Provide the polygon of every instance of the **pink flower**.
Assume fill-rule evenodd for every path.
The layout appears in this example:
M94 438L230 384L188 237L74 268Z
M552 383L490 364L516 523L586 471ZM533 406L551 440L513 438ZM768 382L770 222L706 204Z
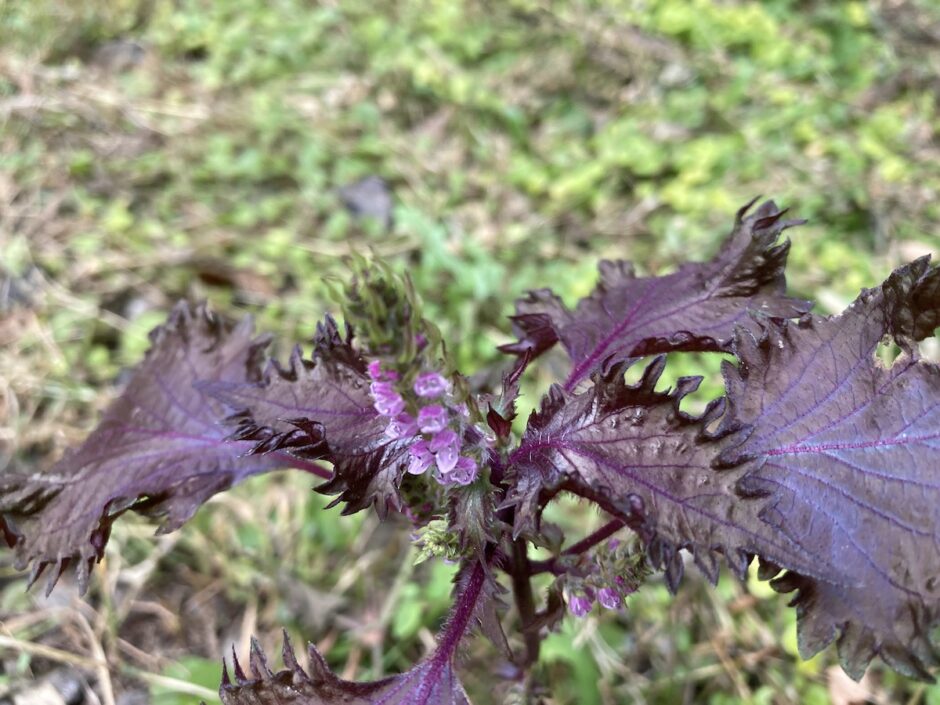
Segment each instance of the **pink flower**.
M450 382L437 372L426 372L420 374L416 379L413 386L415 392L418 396L429 398L437 397L451 390L451 386Z
M602 606L608 609L615 610L621 608L621 596L617 591L609 587L604 587L599 590L596 597Z
M373 381L370 385L370 391L374 398L387 397L390 395L397 395L397 391L392 383L388 381Z
M456 446L447 446L435 453L435 460L440 471L444 474L450 473L457 465L459 458L458 452Z
M374 407L381 415L393 417L401 413L404 409L404 401L391 382L383 381L371 382L370 389L372 395L375 400Z
M587 615L591 610L593 606L593 601L588 597L584 595L572 595L568 601L568 608L572 615L579 618Z
M410 460L407 470L408 473L417 475L425 472L434 463L434 458L429 450L427 441L420 440L412 444L409 449Z
M400 395L395 394L394 396L381 397L377 397L373 406L381 415L391 417L397 416L404 411L405 405L404 401Z
M457 451L459 444L459 440L457 435L452 429L446 428L434 435L430 442L430 449L432 453L437 453L445 448L450 447Z
M418 434L418 427L413 418L408 414L403 412L390 421L384 433L392 439L399 439L410 438Z
M374 381L386 380L387 381L396 381L399 377L398 373L394 370L383 370L381 361L377 360L373 360L368 364L367 369L369 377Z
M476 479L478 466L474 459L466 456L459 456L455 466L452 471L448 476L449 480L457 484L463 485L467 485L471 483Z
M423 433L435 434L446 428L448 420L448 416L444 408L438 405L431 405L421 408L418 415L417 423Z

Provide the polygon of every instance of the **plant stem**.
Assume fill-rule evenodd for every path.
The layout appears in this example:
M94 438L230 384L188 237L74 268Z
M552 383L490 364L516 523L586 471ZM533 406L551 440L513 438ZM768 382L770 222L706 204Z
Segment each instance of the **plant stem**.
M449 618L437 640L437 648L431 659L431 667L438 672L445 664L452 661L458 645L466 632L478 603L485 580L485 573L483 564L478 561L474 566L462 590L456 599Z
M614 519L563 551L561 555L577 555L585 552L626 526L625 522L620 519ZM557 558L547 560L530 562L530 575L551 572L557 574L562 571L557 564Z
M540 640L538 632L526 629L533 621L535 617L535 608L530 576L531 570L526 539L521 539L514 540L512 546L512 568L511 572L513 591L517 608L520 618L522 631L526 648L525 668L539 661Z
M614 519L598 529L594 532L563 551L564 554L571 555L583 553L612 535L627 525L622 519Z

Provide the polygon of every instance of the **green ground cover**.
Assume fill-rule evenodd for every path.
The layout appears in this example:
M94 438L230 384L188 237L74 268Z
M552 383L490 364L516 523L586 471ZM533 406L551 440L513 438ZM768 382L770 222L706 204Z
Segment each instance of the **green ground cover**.
M811 221L792 233L790 287L828 313L840 310L864 286L876 285L899 262L940 248L940 7L931 0L717 2L702 0L529 1L83 0L0 1L0 472L13 454L46 467L90 429L126 369L147 349L146 335L178 297L208 298L219 311L252 311L282 351L309 334L330 303L323 278L343 276L342 256L371 249L411 276L467 375L496 357L493 346L508 341L512 299L527 289L550 285L570 303L591 290L600 257L633 259L647 272L710 255L741 204L764 193ZM284 623L297 644L308 638L326 647L338 673L365 678L400 670L424 653L447 606L451 568L431 561L414 567L407 533L363 515L341 520L300 476L261 477L211 503L181 533L154 541L144 520L120 524L85 605L63 584L49 601L29 593L0 553L0 688L62 664L60 649L88 665L103 658L111 665L109 679L92 667L90 681L105 700L139 694L165 705L213 698L221 653L254 633L276 653ZM794 616L766 586L724 578L715 592L692 570L678 598L672 600L656 579L622 613L572 621L547 641L543 658L551 703L836 704L845 684L829 678L834 652L801 664L796 655ZM383 177L393 197L392 224L354 217L341 203L339 188L368 176ZM914 684L876 666L864 688L872 702L940 705L940 689ZM465 683L480 704L488 702L495 656L482 640L466 650ZM561 507L557 520L579 534L599 519L582 505ZM698 360L677 356L668 369L673 377L698 371ZM721 393L716 361L700 398ZM547 367L528 389L530 404L551 378Z

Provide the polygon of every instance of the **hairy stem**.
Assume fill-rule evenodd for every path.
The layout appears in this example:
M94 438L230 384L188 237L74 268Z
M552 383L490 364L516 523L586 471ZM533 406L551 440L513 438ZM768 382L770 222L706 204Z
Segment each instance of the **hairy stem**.
M432 665L438 670L443 664L451 661L459 643L467 631L481 595L482 589L485 579L485 573L483 563L478 561L473 567L468 577L461 593L457 597L450 616L438 638L437 649L432 659Z
M525 667L527 667L537 662L539 657L540 639L537 631L526 629L535 620L535 606L530 577L531 570L526 539L516 539L512 545L512 567L511 571L513 591L517 608L520 618L526 649Z

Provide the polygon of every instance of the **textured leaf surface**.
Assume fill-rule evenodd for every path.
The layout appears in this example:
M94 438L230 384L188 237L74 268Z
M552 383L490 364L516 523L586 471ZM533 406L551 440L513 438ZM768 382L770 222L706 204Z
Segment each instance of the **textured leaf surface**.
M252 645L250 678L244 673L236 660L234 682L225 671L219 694L224 705L413 705L469 705L469 701L455 671L454 658L460 641L469 628L482 597L485 577L482 565L478 564L468 573L447 624L439 638L436 650L426 659L405 673L372 682L353 682L340 679L331 671L323 658L311 644L308 651L310 667L308 672L299 666L289 642L285 639L283 654L285 668L275 673L269 669L264 656L256 644Z
M749 310L771 316L791 319L807 311L810 304L786 296L784 270L790 242L776 244L781 231L802 221L786 220L772 201L765 202L751 215L745 215L751 203L740 210L733 230L713 259L707 262L686 264L667 276L637 277L631 263L606 261L600 263L600 282L593 295L581 300L572 312L549 289L536 291L518 303L514 323L520 341L500 349L519 355L528 350L537 355L560 339L574 365L564 388L570 390L594 373L622 360L669 351L728 351L736 325L750 325Z
M163 517L162 533L178 528L211 496L252 474L285 465L283 457L243 457L252 444L225 442L226 430L218 421L225 415L222 405L199 392L193 385L198 380L245 380L263 351L266 341L253 340L251 322L246 319L232 330L201 306L193 309L183 302L174 309L167 323L151 333L152 348L127 384L125 391L106 411L100 424L83 445L44 473L13 472L0 476L0 529L16 552L18 567L33 566L32 582L47 565L54 565L47 588L51 590L64 567L71 563L76 567L81 588L85 588L90 567L101 558L114 519L127 508Z
M737 573L742 575L753 552L815 572L826 568L814 564L813 557L758 518L759 503L740 500L734 489L740 472L715 470L711 465L721 446L704 432L706 422L721 413L721 404L712 404L704 419L689 417L677 408L683 396L698 387L699 378L684 378L673 394L654 391L665 360L660 357L648 367L641 382L631 387L623 381L624 365L615 366L605 377L597 377L595 387L576 396L555 385L539 411L533 414L519 448L509 458L516 473L517 487L510 499L518 504L516 532L526 529L535 517L538 495L544 489L564 488L597 501L610 512L624 518L645 540L654 565L665 568L669 586L675 589L682 574L681 548L688 548L711 581L717 579L717 554L724 553Z
M917 360L914 341L931 334L940 320L940 269L929 270L926 258L895 272L882 287L864 292L843 315L827 318L811 316L796 324L768 322L759 341L742 331L736 345L741 364L726 370L733 422L743 426L721 458L725 464L741 464L747 473L738 488L747 495L763 497L761 518L781 535L827 562L835 564L849 577L846 581L821 581L790 574L776 584L782 590L798 589L800 649L807 657L837 638L845 671L858 678L876 653L896 668L911 675L926 677L925 666L940 664L929 641L928 628L937 621L940 595L940 366ZM906 352L887 370L875 357L876 347L884 334L891 334Z
M254 452L261 454L282 449L306 459L324 459L334 464L333 478L317 489L326 493L339 495L337 501L347 502L344 513L355 512L374 504L381 515L400 506L398 486L406 459L407 442L389 438L385 433L387 419L379 415L372 406L366 363L352 345L351 334L341 335L334 321L329 318L317 327L312 360L304 360L296 349L287 368L271 365L261 372L261 384L218 383L206 385L207 390L230 407L240 410L228 420L237 427L232 438L254 442Z

